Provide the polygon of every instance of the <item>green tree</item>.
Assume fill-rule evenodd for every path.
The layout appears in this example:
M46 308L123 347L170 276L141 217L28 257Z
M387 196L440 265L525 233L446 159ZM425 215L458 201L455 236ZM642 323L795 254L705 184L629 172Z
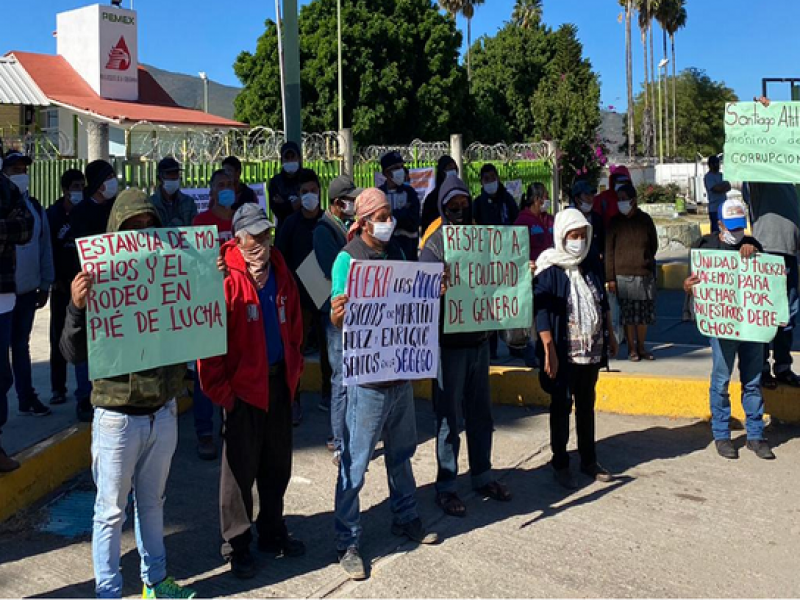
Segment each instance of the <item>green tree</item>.
M471 62L470 49L472 44L471 27L471 22L474 17L475 7L485 2L485 0L438 0L438 5L449 14L450 14L454 21L457 14L461 14L467 21L467 50L466 59L468 79L471 80Z
M739 100L734 92L722 82L713 81L704 71L692 68L684 70L678 75L673 87L676 91L673 96L677 99L676 114L677 131L676 144L676 156L692 161L698 152L704 156L721 152L724 145L724 109L726 103ZM637 96L635 110L636 125L640 125L644 109L644 91Z
M461 129L467 117L467 85L464 70L458 63L461 36L452 20L441 14L430 0L361 0L342 4L344 102L345 124L350 124L356 142L360 144L403 143L413 139L440 140ZM299 16L303 126L306 131L334 130L337 126L336 0L314 0L302 8ZM280 85L276 25L267 20L265 33L259 38L255 53L241 52L234 65L234 71L245 87L235 101L236 118L252 125L263 125L278 129L282 128Z
M540 23L542 14L542 0L516 0L512 15L512 24L517 27L524 29L530 29L535 27Z

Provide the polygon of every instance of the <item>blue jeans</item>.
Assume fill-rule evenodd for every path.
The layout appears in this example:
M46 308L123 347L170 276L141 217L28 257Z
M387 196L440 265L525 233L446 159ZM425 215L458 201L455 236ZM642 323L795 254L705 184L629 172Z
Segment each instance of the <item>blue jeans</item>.
M800 297L798 293L798 261L796 256L783 255L787 274L787 290L789 309L789 324L785 327L779 327L772 343L775 375L791 370L793 360L791 354L793 342L793 332L797 325L800 308ZM770 344L764 344L764 363L763 370L764 374L769 374L769 356Z
M395 524L405 524L417 518L416 485L412 470L411 461L417 446L416 421L412 386L409 381L391 387L378 389L355 386L348 387L344 444L336 490L334 515L337 550L343 551L352 546L358 546L361 533L359 494L363 486L366 472L378 441L383 438L390 496L390 506Z
M76 379L76 386L75 397L79 399L88 399L91 395L93 387L89 377L88 362L83 362L74 366L74 371Z
M347 400L347 388L342 384L343 366L343 354L342 330L333 325L328 314L323 314L321 319L324 327L327 344L328 356L332 371L330 412L331 430L334 441L335 451L341 453L343 444L343 434L345 423Z
M9 360L9 353L11 342L12 333L13 311L0 314L0 434L2 431L2 427L7 423L8 417L8 408L7 395L13 383L13 378L11 366Z
M121 535L129 493L132 487L135 506L135 530L137 546L141 559L141 579L148 585L154 585L166 578L166 553L163 537L163 511L166 484L178 437L176 400L172 400L151 416L129 416L101 408L95 409L92 433L92 471L97 490L94 511L93 540L93 560L97 598L121 598L123 580L120 569Z
M35 317L36 309L37 291L17 295L15 307L13 311L13 321L11 335L11 360L15 390L16 390L20 410L27 408L30 402L35 398L36 394L32 386L32 369L29 343ZM2 357L8 361L7 354Z
M752 342L740 342L733 340L710 338L713 365L712 369L710 391L710 401L712 416L712 432L715 440L723 440L730 439L730 424L731 408L728 388L736 357L738 354L740 375L742 386L742 403L746 418L747 440L763 440L763 423L764 403L761 388L761 372L764 344Z
M208 397L202 390L200 385L198 364L196 362L195 369L195 377L193 393L193 411L196 434L198 438L204 437L213 436L213 425L214 405Z

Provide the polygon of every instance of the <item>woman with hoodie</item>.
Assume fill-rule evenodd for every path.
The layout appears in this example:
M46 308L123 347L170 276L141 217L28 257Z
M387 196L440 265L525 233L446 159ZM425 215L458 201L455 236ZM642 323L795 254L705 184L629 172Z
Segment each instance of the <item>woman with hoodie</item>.
M440 376L433 387L433 401L437 425L436 448L437 463L436 502L447 515L461 517L466 516L466 506L457 493L458 460L462 417L465 423L472 486L480 495L500 501L510 501L511 495L507 488L493 477L491 454L494 427L491 406L491 392L489 382L490 354L488 332L443 333L444 315L443 310L440 319ZM471 203L468 189L459 177L448 177L442 185L439 194L439 211L442 218L439 228L429 236L420 256L420 262L445 262L444 225L471 225Z
M425 198L423 205L421 220L421 235L426 236L429 228L439 217L438 199L441 187L446 178L453 175L458 176L458 167L454 159L448 155L443 155L438 161L436 169L436 184L433 190Z
M606 482L611 480L610 474L598 464L595 449L595 428L594 419L595 391L599 370L617 350L617 343L611 327L610 313L602 279L587 259L592 228L580 211L570 208L557 213L554 224L554 248L541 254L537 263L534 296L535 321L539 337L537 351L540 364L544 365L539 374L541 386L551 396L550 413L551 446L553 454L552 464L556 481L567 489L576 489L569 467L567 448L569 436L569 418L574 401L576 412L576 428L582 472L594 480Z

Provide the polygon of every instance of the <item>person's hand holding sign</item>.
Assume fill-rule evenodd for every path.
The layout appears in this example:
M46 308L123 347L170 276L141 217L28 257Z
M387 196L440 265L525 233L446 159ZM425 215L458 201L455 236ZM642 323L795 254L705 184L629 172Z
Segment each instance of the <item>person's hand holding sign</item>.
M331 304L331 320L334 326L340 329L343 327L344 317L345 317L346 305L349 299L346 295L343 294L332 299Z
M73 305L77 308L81 310L85 309L87 305L88 296L91 290L93 281L92 280L92 275L85 271L78 274L73 280L71 287L71 296Z
M685 293L689 294L693 294L693 290L694 286L702 282L697 274L693 274L685 280L683 286Z
M449 284L450 273L450 269L449 265L445 265L441 282L441 286L440 297L444 297L447 292Z
M744 260L749 258L758 252L757 248L751 244L743 244L740 249L740 255Z

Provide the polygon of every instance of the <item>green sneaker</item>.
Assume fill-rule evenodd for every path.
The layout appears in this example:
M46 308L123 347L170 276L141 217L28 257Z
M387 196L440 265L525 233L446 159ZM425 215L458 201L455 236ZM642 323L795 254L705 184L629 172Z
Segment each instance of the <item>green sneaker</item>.
M174 582L174 577L168 577L152 588L144 584L143 589L142 598L146 599L165 598L182 598L191 599L196 597L196 591L188 587L183 587Z

